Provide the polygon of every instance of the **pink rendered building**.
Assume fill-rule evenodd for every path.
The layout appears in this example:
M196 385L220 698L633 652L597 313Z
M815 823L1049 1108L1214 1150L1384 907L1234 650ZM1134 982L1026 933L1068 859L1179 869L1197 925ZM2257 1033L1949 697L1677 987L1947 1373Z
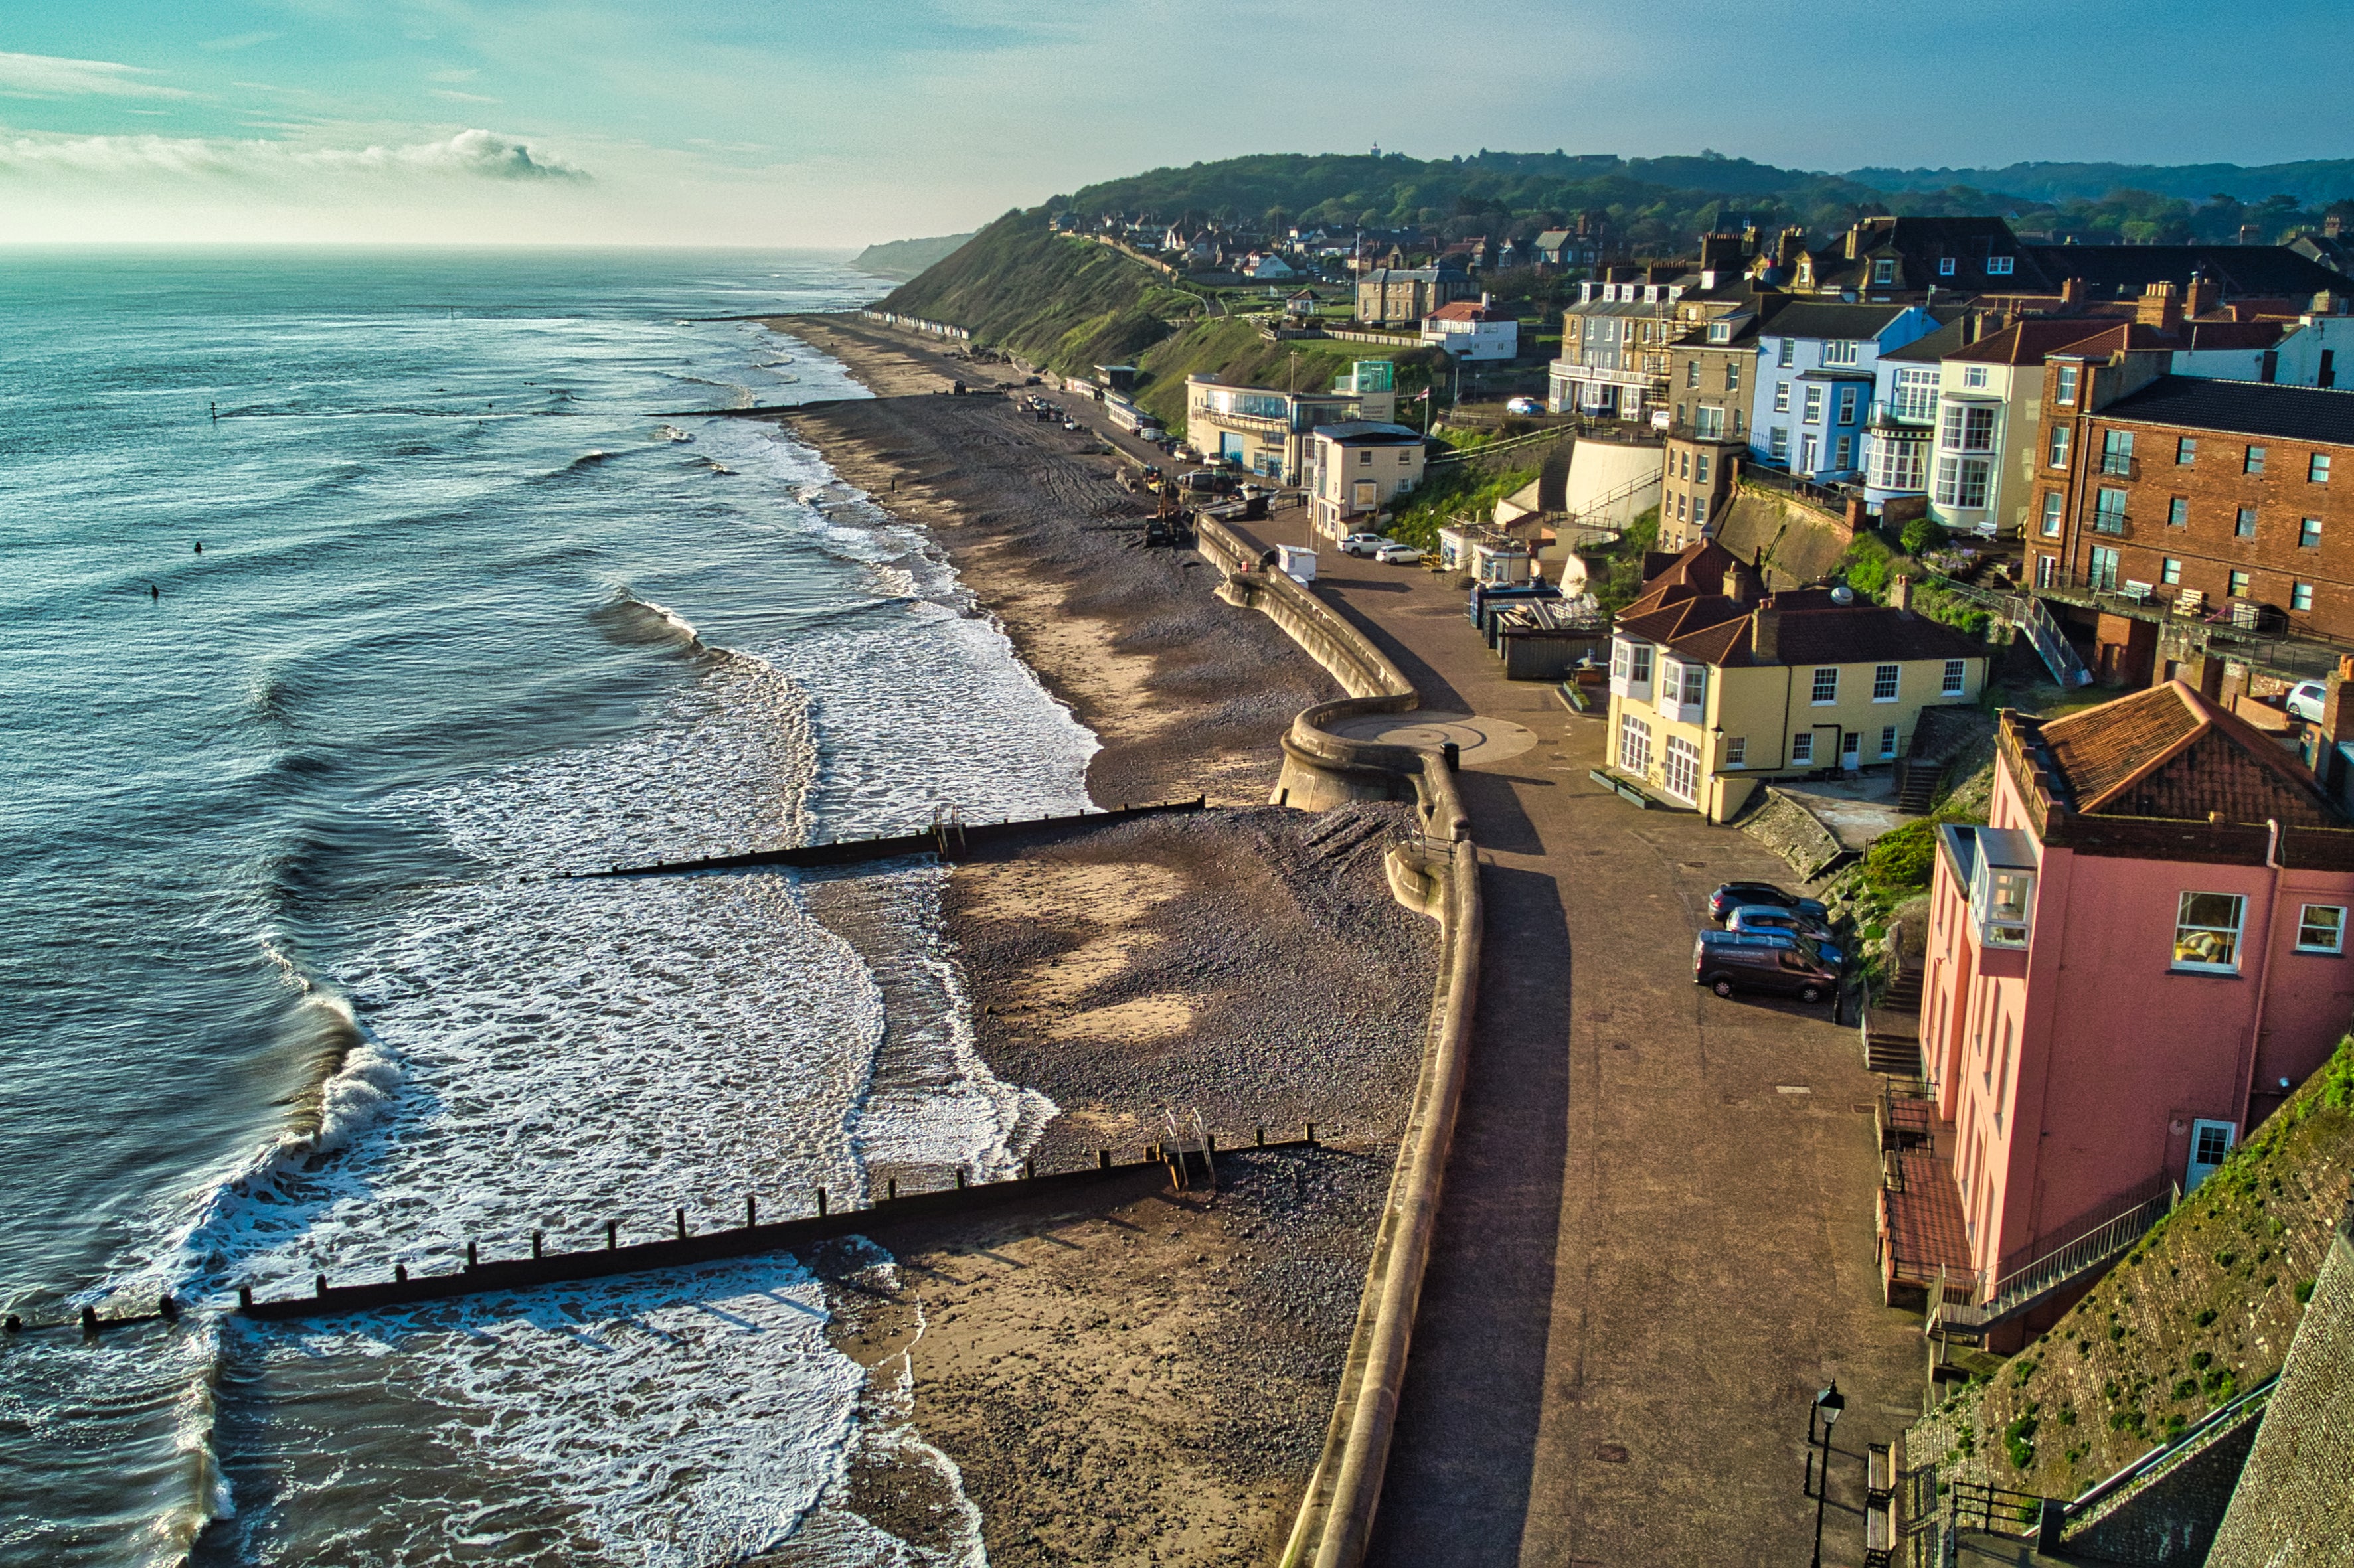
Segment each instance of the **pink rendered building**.
M2177 681L2049 722L2003 712L1988 827L1940 827L1920 1025L1926 1106L1915 1105L1914 1138L1895 1138L1909 1173L1882 1204L1891 1296L1945 1281L1943 1317L2003 1349L2049 1322L2302 1079L2326 1060L2354 1018L2354 965L2347 953L2349 907L2354 907L2354 828L2278 743Z

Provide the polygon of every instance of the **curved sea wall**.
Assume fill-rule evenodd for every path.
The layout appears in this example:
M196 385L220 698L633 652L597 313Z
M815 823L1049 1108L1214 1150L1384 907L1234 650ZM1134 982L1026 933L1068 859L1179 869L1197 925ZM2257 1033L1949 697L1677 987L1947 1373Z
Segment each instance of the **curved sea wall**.
M1199 521L1199 551L1226 575L1222 598L1268 615L1352 694L1300 712L1282 740L1285 760L1278 799L1310 810L1364 799L1413 800L1424 826L1420 837L1391 851L1386 869L1399 901L1440 921L1441 951L1424 1054L1322 1455L1309 1485L1281 1560L1284 1568L1355 1568L1363 1559L1379 1499L1463 1080L1476 996L1483 923L1477 849L1452 774L1436 750L1350 738L1328 727L1352 716L1413 710L1420 702L1410 683L1373 643L1306 588L1284 574L1257 571L1256 553L1214 519Z

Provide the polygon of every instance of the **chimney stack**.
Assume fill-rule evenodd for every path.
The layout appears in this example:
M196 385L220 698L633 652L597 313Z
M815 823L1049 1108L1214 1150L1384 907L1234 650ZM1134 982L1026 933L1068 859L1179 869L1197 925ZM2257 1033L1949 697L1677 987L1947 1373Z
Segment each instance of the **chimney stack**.
M1761 663L1778 662L1778 626L1779 611L1773 608L1769 599L1761 603L1752 613L1753 656Z
M2220 286L2201 270L2193 273L2183 305L2184 318L2195 321L2204 318L2220 306Z
M1913 607L1913 584L1910 576L1899 574L1892 580L1890 604L1893 609L1910 613Z
M2137 308L2137 323L2171 334L2181 325L2183 317L2175 285L2169 281L2159 281L2147 284Z
M2081 307L2085 302L2086 285L2083 278L2072 277L2063 281L2061 296L2062 307L2073 308Z

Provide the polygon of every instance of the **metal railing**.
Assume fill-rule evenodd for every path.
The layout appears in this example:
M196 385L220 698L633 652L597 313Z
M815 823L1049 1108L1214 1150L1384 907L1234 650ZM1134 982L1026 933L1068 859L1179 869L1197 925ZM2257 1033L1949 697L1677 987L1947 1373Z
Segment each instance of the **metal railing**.
M1992 1324L2027 1308L2044 1296L2130 1249L2173 1209L2179 1197L2179 1183L2168 1180L2164 1191L2137 1202L2021 1266L1999 1277L1982 1302L1956 1303L1939 1298L1931 1302L1930 1331L1979 1333Z
M2045 1505L2062 1506L2060 1499L2048 1499L2042 1495L1956 1478L1945 1485L1946 1520L1950 1530L1973 1529L1987 1533L2020 1537L2036 1532Z
M1835 510L1843 511L1851 494L1860 493L1854 487L1825 485L1793 475L1785 469L1771 467L1761 461L1751 461L1744 465L1741 477L1744 481L1754 481L1765 486L1808 500Z

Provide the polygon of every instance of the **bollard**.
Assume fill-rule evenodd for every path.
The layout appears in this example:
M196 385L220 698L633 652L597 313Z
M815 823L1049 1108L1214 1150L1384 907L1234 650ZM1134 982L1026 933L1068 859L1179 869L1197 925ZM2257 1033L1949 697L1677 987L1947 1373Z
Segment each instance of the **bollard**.
M476 1242L471 1240L467 1243L465 1268L469 1271L474 1270L478 1266L478 1250Z
M748 1193L746 1199L746 1228L754 1228L757 1224L757 1195Z
M1314 1122L1306 1123L1306 1136L1305 1140L1310 1147L1317 1147L1317 1138Z
M323 1298L327 1291L327 1276L323 1273L319 1273L314 1277L314 1293L317 1298Z
M605 1226L607 1250L614 1250L617 1245L618 1221L608 1220Z
M394 1269L395 1282L400 1284L405 1284L408 1278L405 1262L397 1262Z
M169 1294L165 1294L158 1301L158 1314L165 1322L176 1324L180 1317L180 1308L175 1298Z
M822 1186L816 1189L817 1216L822 1219L827 1217L828 1208L827 1191Z
M1442 744L1441 749L1443 761L1448 772L1459 771L1460 760L1460 748L1458 743L1452 741L1447 741Z
M958 1190L962 1191L967 1185L967 1174L963 1169L959 1168L955 1174L955 1183Z
M1098 1170L1108 1171L1111 1168L1112 1162L1111 1151L1108 1149L1098 1149Z
M897 1197L897 1185L896 1178L889 1178L886 1183L886 1199L896 1201Z
M239 1311L249 1312L253 1304L252 1291L250 1286L240 1286L239 1291Z
M535 1230L531 1233L531 1242L532 1256L535 1261L543 1257L543 1236L540 1231Z
M675 1229L676 1238L682 1241L687 1238L686 1212L683 1207L675 1210Z
M80 1319L82 1331L88 1335L95 1335L99 1330L99 1321L93 1307L86 1305L80 1308Z
M1023 1176L1025 1180L1034 1179L1036 1173L1034 1159L1025 1159L1023 1166Z
M1266 1147L1266 1129L1263 1124L1255 1128L1256 1142L1257 1147L1262 1148Z

